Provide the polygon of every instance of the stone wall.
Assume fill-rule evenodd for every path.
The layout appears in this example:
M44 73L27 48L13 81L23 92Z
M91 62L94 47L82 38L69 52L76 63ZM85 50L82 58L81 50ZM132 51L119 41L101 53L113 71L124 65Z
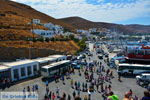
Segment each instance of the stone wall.
M27 48L21 48L7 47L0 47L0 61L12 61L17 59L26 58L26 59L31 58L45 57L51 55L58 54L62 54L64 53L60 52L48 49L44 49L30 48L31 49Z

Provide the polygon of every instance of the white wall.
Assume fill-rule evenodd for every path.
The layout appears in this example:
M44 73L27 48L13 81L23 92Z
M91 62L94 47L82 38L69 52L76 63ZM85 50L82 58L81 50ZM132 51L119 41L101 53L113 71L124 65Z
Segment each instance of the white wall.
M51 30L54 29L55 25L51 23L45 23L44 26L45 27Z
M39 70L39 63L37 62L33 62L35 63L31 63L17 66L13 66L11 69L11 77L12 81L16 81L17 79L14 78L14 74L13 70L16 69L18 69L19 76L19 80L22 79L27 78L33 76L34 76L33 67L35 65L37 65L37 70ZM21 68L25 68L25 73L26 71L25 76L21 76ZM30 66L31 66L31 75L28 76L27 74L28 72L27 67Z
M91 51L91 53L94 49L94 43L89 43L89 51Z
M40 19L33 19L32 22L34 24L40 24Z
M53 31L49 30L47 30L35 29L31 31L34 33L40 35L44 37L52 37L57 34Z

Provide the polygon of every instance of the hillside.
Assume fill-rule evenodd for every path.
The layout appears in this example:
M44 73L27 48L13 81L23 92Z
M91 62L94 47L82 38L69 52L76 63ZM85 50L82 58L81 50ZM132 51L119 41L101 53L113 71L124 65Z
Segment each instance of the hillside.
M0 31L2 31L7 34L10 34L9 31L7 31L11 29L11 34L14 34L17 38L15 39L20 39L17 37L28 37L30 33L31 34L32 34L29 30L33 27L29 24L27 23L31 22L31 19L40 19L42 23L49 22L51 22L55 24L60 25L71 30L75 29L71 26L63 22L49 16L34 9L29 6L15 2L7 0L0 0ZM0 34L0 40L4 40L2 39L8 40L12 38L8 37L7 36L6 34L3 38L4 34ZM47 29L39 25L33 25L34 28L45 29ZM3 29L5 29L9 29L6 31ZM17 35L15 34L18 33ZM21 35L18 34L20 33Z
M89 21L85 19L78 17L70 17L66 18L58 19L66 23L70 24L76 28L78 29L82 29L97 28L105 28L113 30L117 30L118 32L129 33L149 33L150 31L150 25L145 26L147 25L124 25L111 23L99 22L95 22Z
M20 48L26 48L22 50L24 50L29 49L27 48L31 47L36 50L37 49L41 49L48 52L52 50L52 51L70 53L68 54L73 54L78 50L81 48L73 41L64 41L46 42L34 42L32 43L28 41L26 41L24 40L30 37L38 37L38 35L34 34L32 34L30 30L33 28L36 29L42 29L46 30L48 29L40 25L32 25L30 24L32 19L40 19L41 21L41 23L46 23L50 22L54 24L60 25L67 29L74 30L74 29L72 26L65 23L49 16L34 9L29 6L15 2L8 0L0 0L0 47L4 49L4 50L8 48L14 48L15 51L14 56L18 54L17 53L19 54L19 51L17 51L22 49ZM5 55L3 54L2 58L7 58L8 55ZM41 56L44 56L44 52L43 53L42 51ZM10 50L9 54L13 53L14 51L13 52ZM27 52L22 52L23 55L27 54L25 53ZM45 55L46 56L47 56L46 52Z
M62 41L46 42L37 42L21 41L0 41L0 47L7 47L22 48L27 48L31 47L29 48L45 49L53 50L63 52L70 54L74 54L76 51L80 49L80 48L75 42L70 40L71 41Z

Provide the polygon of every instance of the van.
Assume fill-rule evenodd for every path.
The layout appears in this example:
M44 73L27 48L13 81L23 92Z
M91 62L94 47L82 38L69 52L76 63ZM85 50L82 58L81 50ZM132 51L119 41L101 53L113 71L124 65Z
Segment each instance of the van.
M136 79L139 81L146 81L150 82L150 73L145 73L147 74L143 74L136 76Z

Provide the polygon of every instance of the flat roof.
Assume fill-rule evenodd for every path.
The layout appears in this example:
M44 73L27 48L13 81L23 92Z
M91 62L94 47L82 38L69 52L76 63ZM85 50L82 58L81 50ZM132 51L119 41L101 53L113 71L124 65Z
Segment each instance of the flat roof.
M3 64L10 67L15 66L22 65L32 63L38 62L33 60L28 59L26 60L22 60L14 62L5 63Z
M150 75L150 73L144 73L141 75Z
M33 59L33 61L36 61L40 63L44 63L48 61L52 61L57 59L57 58L45 57L41 58Z
M122 63L123 64L119 64L119 67L121 65L126 66L130 65L135 66L139 66L140 67L145 66L146 67L150 67L150 65L142 64L134 64Z
M56 58L65 57L67 55L51 55L48 57Z
M0 65L0 72L8 70L10 67L8 67L4 65Z
M69 60L64 60L62 61L56 62L49 65L48 65L41 67L47 69L61 64L63 64L71 61Z

